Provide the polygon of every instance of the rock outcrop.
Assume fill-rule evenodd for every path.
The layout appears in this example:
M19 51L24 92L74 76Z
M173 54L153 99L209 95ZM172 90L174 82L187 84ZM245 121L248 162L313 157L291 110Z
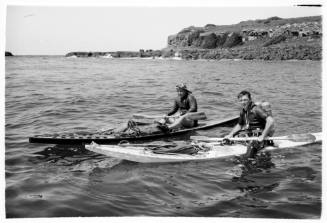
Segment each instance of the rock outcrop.
M167 48L180 54L182 58L189 59L230 59L234 58L249 59L306 59L321 60L322 51L322 29L321 16L316 16L312 17L307 17L284 19L277 17L272 17L267 19L241 22L238 24L232 25L220 26L209 24L203 27L196 27L192 26L184 29L180 32L174 35L169 36ZM294 46L301 46L298 49ZM268 48L274 46L274 49Z
M201 33L199 36L200 43L199 47L200 47L204 49L211 49L216 48L217 38L216 34L212 32L209 32L205 33Z
M282 34L275 36L263 44L263 47L266 47L271 45L280 43L281 42L286 40L287 39L286 35Z
M5 51L5 56L14 56L11 52L7 51Z
M223 47L228 48L235 47L233 46L241 45L242 43L242 37L239 33L233 32L231 33L229 33L226 40L223 45Z

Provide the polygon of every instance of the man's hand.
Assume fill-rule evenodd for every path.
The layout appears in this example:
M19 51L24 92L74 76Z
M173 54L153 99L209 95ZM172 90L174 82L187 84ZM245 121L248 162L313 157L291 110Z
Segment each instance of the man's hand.
M180 114L180 116L182 116L186 114L188 112L186 111L181 111Z
M261 142L263 141L265 137L262 135L261 134L258 138L258 141Z
M233 137L233 134L229 134L225 136L224 135L224 139L228 139Z

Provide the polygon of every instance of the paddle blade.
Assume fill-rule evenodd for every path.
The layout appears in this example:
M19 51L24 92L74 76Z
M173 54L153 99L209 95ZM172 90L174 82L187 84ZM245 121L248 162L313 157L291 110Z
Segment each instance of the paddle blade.
M318 138L314 135L319 135L319 133L312 134L308 133L309 134L295 134L287 136L275 137L268 137L264 140L287 140L295 142L312 142L321 141L321 139L316 139ZM190 139L198 141L209 142L216 142L221 141L225 138L212 138L204 136L191 136ZM258 137L244 137L236 138L238 137L234 138L230 138L227 140L234 141L245 141L258 140Z
M285 140L288 140L296 142L315 142L317 140L315 135L309 133L307 134L296 134L290 135L286 137L285 136ZM275 138L278 139L278 137ZM270 137L273 138L275 137Z

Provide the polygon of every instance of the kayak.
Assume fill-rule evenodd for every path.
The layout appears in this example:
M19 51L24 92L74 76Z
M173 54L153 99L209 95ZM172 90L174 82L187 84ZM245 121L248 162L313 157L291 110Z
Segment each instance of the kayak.
M101 134L50 134L40 135L29 137L29 142L32 143L58 144L72 144L76 145L81 144L88 144L92 142L99 144L113 144L118 143L122 141L127 141L132 142L136 141L149 140L180 135L194 131L198 130L202 130L211 128L216 127L228 125L235 124L238 119L238 116L232 116L232 117L216 120L204 122L199 122L198 126L191 128L187 128L171 132L166 133L162 132L158 132L153 134L138 136L119 137L111 135Z
M99 145L93 142L89 145L84 145L87 150L91 151L112 157L141 163L169 163L174 162L197 161L201 161L210 160L232 156L245 154L247 150L246 146L242 144L222 145L215 142L206 143L196 142L192 142L208 149L201 151L201 150L196 153L191 155L178 153L159 154L150 149L146 145L144 146L130 144L121 146L117 145ZM267 151L271 150L289 148L307 145L315 143L318 143L322 141L322 133L308 133L312 136L311 140L306 140L302 141L296 140L296 141L288 139L290 136L285 136L281 137L280 136L278 140L274 140L274 146L269 146L265 147L262 151Z

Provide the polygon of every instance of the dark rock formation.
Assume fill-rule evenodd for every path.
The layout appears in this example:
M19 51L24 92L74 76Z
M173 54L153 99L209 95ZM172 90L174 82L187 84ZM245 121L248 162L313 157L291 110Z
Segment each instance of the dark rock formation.
M210 32L208 33L202 33L200 34L198 39L199 43L199 47L205 49L211 49L216 48L217 37L214 32Z
M5 51L5 56L14 56L11 52Z
M182 30L182 31L175 35L172 35L168 37L168 45L172 46L181 47L187 47L198 44L198 41L194 41L196 40L199 38L200 34L201 33L205 31L201 28L200 29L192 26L193 27L186 28Z
M281 42L286 40L286 36L283 34L276 36L270 39L262 45L265 47L270 46L270 45L277 44Z
M278 59L312 59L314 60L321 59L322 41L322 29L321 16L314 16L312 17L305 17L284 19L277 17L273 17L261 20L251 20L238 23L240 24L219 26L212 24L208 24L203 27L196 27L192 26L184 29L180 32L174 35L169 36L167 48L180 53L183 59L220 59L224 58L255 59L273 60ZM298 50L295 46L302 46ZM269 48L274 45L273 49Z
M217 36L217 40L216 45L218 47L222 47L226 41L228 37L228 33L221 33L217 35L215 36Z
M242 36L240 34L233 32L228 35L226 40L224 44L223 43L223 47L229 48L242 44Z

